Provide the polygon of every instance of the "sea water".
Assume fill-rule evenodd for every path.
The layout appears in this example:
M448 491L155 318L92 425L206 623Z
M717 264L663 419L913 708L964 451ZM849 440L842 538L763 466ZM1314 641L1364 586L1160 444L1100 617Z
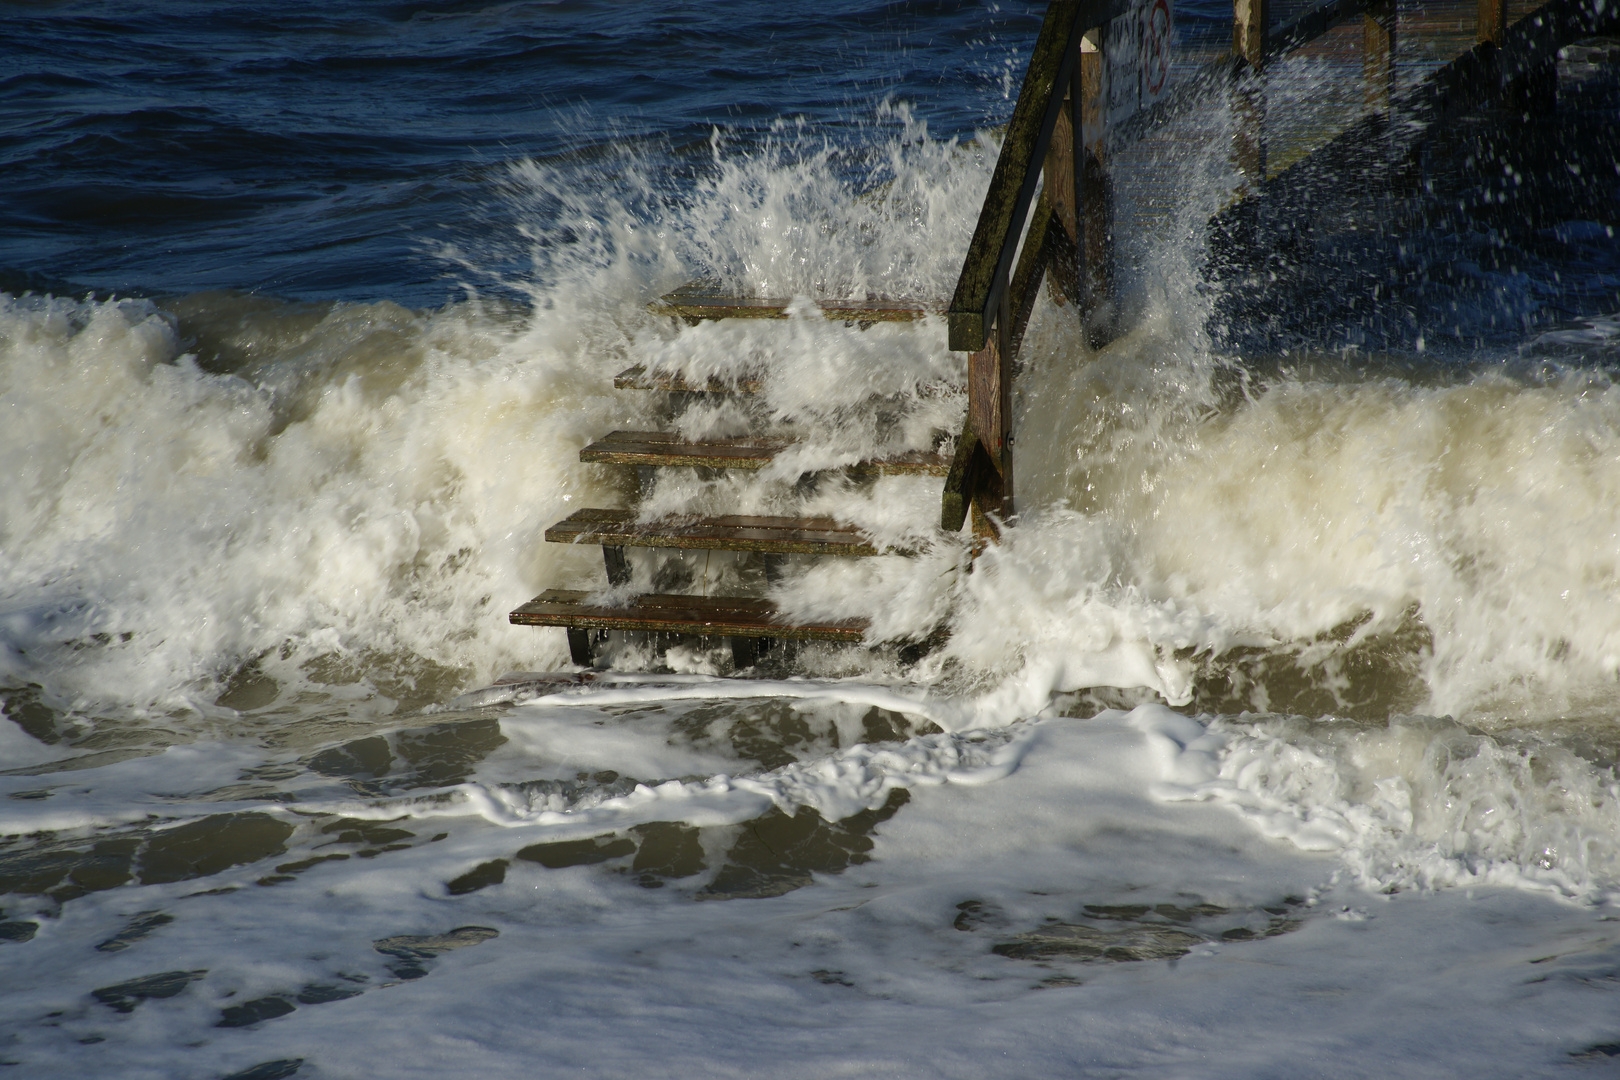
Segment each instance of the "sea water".
M1344 192L1351 228L1292 279L1227 275L1205 221L1240 185L1217 138L1158 160L1186 178L1184 213L1120 236L1131 328L1107 349L1087 349L1071 308L1043 296L1026 337L1018 383L1019 517L992 548L937 531L938 479L818 473L874 454L934 449L961 424L963 363L938 320L861 328L820 318L815 296L944 299L953 287L1040 14L1018 5L471 3L195 7L64 2L0 12L7 180L0 305L0 888L0 1062L15 1076L221 1077L506 1076L1527 1076L1610 1069L1620 1043L1620 690L1620 305L1613 176L1493 220L1442 160L1423 191L1369 209ZM800 618L868 618L871 647L806 645L735 679L729 652L703 641L610 640L595 672L574 668L561 631L509 626L505 612L547 587L608 591L597 551L544 543L543 530L580 506L636 506L646 518L674 511L835 514L912 555L793 561L774 586L748 557L632 553L633 591L765 592ZM697 437L775 430L804 442L759 476L667 471L642 491L630 470L580 464L578 449L608 431L660 426ZM697 276L794 303L787 321L673 324L646 303ZM631 364L708 379L763 373L759 394L687 403L611 386ZM1612 121L1565 117L1565 166L1610 136ZM1221 34L1218 16L1182 11L1184 49Z

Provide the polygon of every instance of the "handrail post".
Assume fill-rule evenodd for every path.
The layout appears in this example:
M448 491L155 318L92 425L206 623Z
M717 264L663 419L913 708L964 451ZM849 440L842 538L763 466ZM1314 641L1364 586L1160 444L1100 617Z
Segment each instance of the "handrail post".
M1078 69L1076 64L1068 87L1055 89L1054 93L1066 93L1043 168L1042 194L1061 229L1062 237L1049 229L1044 240L1051 246L1046 256L1054 287L1054 296L1058 304L1082 302L1080 287L1083 263L1081 236L1080 196L1084 149L1076 124L1079 113L1076 103L1080 101ZM1030 242L1038 242L1032 233Z
M1269 22L1269 0L1234 0L1233 51L1247 64L1250 77L1238 85L1234 96L1233 117L1235 128L1233 140L1233 161L1237 170L1252 187L1264 182L1267 171L1267 150L1265 138L1266 100L1264 83L1261 76L1265 60Z
M998 357L998 407L1001 441L999 457L999 471L1001 475L1000 514L1003 520L1009 519L1015 514L1014 497L1014 481L1013 368L1014 356L1012 298L1010 288L1005 290L997 319Z
M1374 0L1363 16L1363 62L1367 109L1376 114L1389 114L1394 94L1395 60L1397 44L1397 0Z
M1112 339L1114 326L1114 197L1107 152L1106 28L1088 28L1081 42L1077 78L1080 88L1082 145L1076 159L1078 198L1081 211L1080 263L1081 269L1081 318L1089 345L1097 349Z
M1048 7L948 312L948 340L953 349L969 352L967 417L942 497L941 526L957 530L971 510L976 535L993 539L1015 510L1014 489L1013 378L1016 352L1043 278L1057 260L1054 282L1060 291L1083 295L1079 258L1087 258L1080 236L1106 236L1107 231L1089 228L1082 177L1082 139L1075 136L1075 98L1082 81L1076 77L1082 10L1088 1L1097 15L1097 0L1053 0Z
M1234 52L1245 60L1251 69L1258 70L1263 66L1269 26L1269 0L1234 0Z
M975 535L994 539L997 531L984 515L987 510L1005 516L1009 514L1005 498L1010 470L1010 454L1006 442L1007 399L1010 395L1010 360L1007 356L1007 304L1003 301L983 347L968 357L968 423L963 438L973 440L977 447L975 457L982 455L980 467L968 469L967 477L972 487L965 493L964 508L971 508Z
M1507 22L1507 7L1506 0L1478 0L1476 19L1476 42L1481 43L1489 43L1500 46L1504 40Z

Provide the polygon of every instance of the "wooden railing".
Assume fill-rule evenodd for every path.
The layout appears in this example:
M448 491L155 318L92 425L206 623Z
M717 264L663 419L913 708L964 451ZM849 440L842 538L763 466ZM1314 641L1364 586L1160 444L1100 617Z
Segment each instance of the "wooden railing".
M1078 306L1082 330L1094 348L1106 343L1119 329L1114 290L1112 193L1109 156L1223 93L1232 94L1236 121L1233 161L1255 189L1267 180L1264 80L1258 77L1268 63L1361 14L1364 20L1363 64L1369 110L1376 119L1394 109L1396 0L1329 0L1278 26L1270 25L1268 0L1234 0L1233 49L1179 81L1156 101L1111 128L1104 124L1103 69L1109 22L1135 13L1130 0L1054 0L1047 10L948 312L949 348L969 353L967 415L943 493L941 525L956 532L971 512L976 535L993 539L1014 513L1013 380L1017 353L1043 279L1050 271L1055 301ZM1478 0L1475 47L1432 75L1403 105L1432 115L1434 99L1479 99L1551 57L1552 39L1569 40L1575 31L1597 32L1614 21L1620 0L1607 0L1607 13L1592 0L1553 0L1509 29L1504 0Z
M945 486L941 525L957 531L971 508L976 532L992 534L1013 511L1011 405L1014 356L1045 271L1055 262L1054 282L1064 294L1080 294L1085 260L1079 246L1088 232L1082 220L1088 174L1084 139L1075 137L1072 101L1085 99L1086 68L1081 51L1085 30L1126 11L1125 0L1057 0L1049 6L1006 132L989 188L947 316L950 349L968 352L969 411ZM1014 267L1022 239L1023 256Z

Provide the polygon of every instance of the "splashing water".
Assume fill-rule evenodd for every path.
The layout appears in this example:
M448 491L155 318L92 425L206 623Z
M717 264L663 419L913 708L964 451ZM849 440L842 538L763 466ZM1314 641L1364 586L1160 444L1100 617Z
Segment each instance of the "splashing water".
M1100 352L1081 345L1072 309L1043 298L1025 340L1018 394L1020 517L1001 544L972 559L966 538L938 532L938 479L800 477L875 456L947 446L964 413L963 366L938 318L862 329L821 318L815 298L947 298L995 158L996 136L939 140L901 103L844 142L784 120L751 146L718 131L699 154L628 144L589 161L519 162L501 183L530 275L483 274L487 251L444 250L479 287L437 311L377 303L286 303L234 292L151 299L6 296L0 304L0 455L0 681L6 697L6 926L51 918L131 954L170 933L166 972L72 968L72 992L146 1017L172 997L218 1027L284 1023L345 1067L317 1009L381 1010L379 990L484 963L490 994L530 994L505 943L586 940L554 976L581 1010L633 1008L582 973L653 948L647 925L692 942L747 938L755 966L692 944L645 991L674 1009L692 985L722 1019L744 1009L692 972L722 967L753 995L808 970L812 993L856 990L896 1030L910 1010L1008 1008L1012 1032L1040 1030L1027 962L1055 963L1048 989L1116 978L1088 968L1172 959L1238 981L1218 951L1243 941L1284 965L1300 926L1342 945L1372 897L1488 886L1522 892L1528 923L1607 903L1620 883L1615 679L1620 672L1620 399L1599 353L1613 346L1612 319L1555 330L1462 367L1312 351L1260 358L1229 353L1206 329L1219 303L1200 230L1179 224L1138 265L1137 328ZM640 496L639 511L836 515L911 555L792 563L771 594L791 616L869 619L873 649L807 646L771 680L739 685L707 644L616 643L607 670L461 695L510 671L567 669L563 634L508 625L504 612L546 587L603 588L597 552L543 543L543 530L578 507L630 505L631 477L577 461L581 446L609 431L664 425L688 435L795 434L803 445L756 474L668 470ZM645 305L694 276L752 295L793 298L787 320L676 325ZM766 586L748 557L634 554L635 581L717 593ZM612 376L633 364L694 379L760 378L759 392L669 409L660 394L612 391ZM291 945L272 903L341 908ZM565 1057L611 1041L578 1017L551 1021ZM231 922L264 925L234 969L210 959ZM1232 178L1204 161L1188 221L1223 200ZM80 1004L61 1021L93 1060L99 1014ZM483 1068L517 1059L518 1035L484 1031ZM673 898L779 904L730 917ZM1439 898L1404 926L1437 927L1458 910ZM149 1065L173 1037L129 1036ZM173 929L152 911L218 911Z

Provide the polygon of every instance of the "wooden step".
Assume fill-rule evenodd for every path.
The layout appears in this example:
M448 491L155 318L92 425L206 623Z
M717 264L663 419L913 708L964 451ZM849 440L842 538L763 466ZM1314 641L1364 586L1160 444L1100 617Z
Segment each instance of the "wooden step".
M582 462L665 467L701 467L746 470L760 470L771 464L777 454L794 445L794 440L783 437L749 436L689 442L671 432L615 431L582 449L580 456ZM859 462L845 467L848 472L872 474L947 475L951 460L935 452L914 451L883 459Z
M771 601L761 598L652 594L640 596L621 606L591 605L587 600L591 593L575 590L548 590L510 613L510 621L516 625L557 626L580 630L608 630L713 636L861 642L867 626L865 619L796 624L784 621Z
M762 552L768 554L800 554L870 556L884 553L852 526L842 524L831 518L739 515L671 517L652 522L637 522L633 510L582 508L545 532L547 542L600 544L606 547L641 547Z
M745 318L785 319L792 299L740 297L723 294L719 286L712 282L692 282L662 297L649 306L654 313L681 318L692 323L708 319ZM947 303L910 300L872 300L820 299L815 301L825 318L865 324L880 322L915 321L931 314L945 314Z
M678 374L648 374L644 366L637 365L626 369L615 376L614 385L616 389L648 390L695 393L736 393L751 394L761 392L764 379L758 375L745 375L731 384L714 377L702 384L691 383Z
M702 383L692 381L677 373L649 373L644 365L634 365L618 373L614 378L614 389L717 394L758 394L764 389L764 375L758 372L746 373L729 382L718 377L712 377ZM931 396L959 389L962 384L955 382L918 384L915 391L921 396Z

